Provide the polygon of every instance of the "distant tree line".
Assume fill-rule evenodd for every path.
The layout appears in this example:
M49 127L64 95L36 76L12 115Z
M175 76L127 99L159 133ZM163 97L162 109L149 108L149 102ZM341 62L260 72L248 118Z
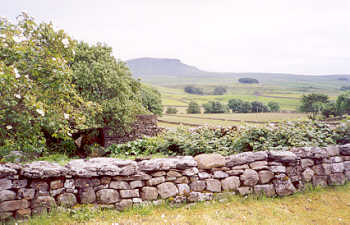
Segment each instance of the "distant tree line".
M238 82L239 81L241 83L248 84L252 84L256 83L256 84L260 82L256 79L252 78L239 78Z
M187 85L184 89L185 92L190 94L205 95L204 90L201 88L190 85L188 87ZM227 89L226 88L222 86L217 86L219 87L215 87L213 91L208 92L205 94L219 95L224 95L227 91Z

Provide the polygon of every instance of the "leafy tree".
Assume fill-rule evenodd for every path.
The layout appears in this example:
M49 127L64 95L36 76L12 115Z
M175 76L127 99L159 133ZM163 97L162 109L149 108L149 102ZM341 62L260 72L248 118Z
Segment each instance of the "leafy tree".
M34 19L23 13L18 18L18 23L13 23L5 19L0 19L0 145L0 155L6 154L12 150L41 153L47 150L47 138L57 138L69 141L72 133L77 129L87 128L93 124L88 115L100 111L94 103L83 100L72 85L72 72L66 62L71 61L74 56L74 41L62 30L54 31L52 24L44 23L36 24Z
M132 78L129 70L124 62L117 61L112 54L112 48L101 44L91 45L81 42L77 44L74 58L71 62L71 67L73 71L73 81L76 90L85 101L92 101L101 106L101 111L93 117L96 127L103 127L107 126L113 128L124 128L135 119L136 114L141 113L143 108L140 96L140 83Z
M322 111L329 102L329 98L328 96L324 94L319 94L314 93L307 95L303 95L301 102L300 111L302 112L306 112L311 113L310 117L312 118L310 119L315 119L316 115L322 112Z
M214 95L224 95L227 91L225 87L218 86L220 87L215 87L215 88L213 92Z
M193 101L191 101L188 106L187 111L188 114L200 114L201 112L201 110L199 104Z
M252 112L252 104L250 102L246 101L245 101L241 104L240 113L248 113Z
M163 111L163 107L161 99L161 95L158 90L155 89L151 87L144 85L141 86L142 103L143 107L154 114L159 115L161 115Z
M350 114L350 92L349 92L342 94L337 97L336 104L336 110L338 115Z
M272 102L268 102L269 111L274 112L278 112L280 111L280 107L279 103L271 101Z
M167 114L176 114L178 111L176 107L168 107L166 111Z
M238 80L240 83L249 84L259 83L260 82L256 79L252 78L239 78L239 80Z
M203 112L206 113L225 113L229 112L229 110L228 106L225 105L218 101L209 101L208 103L204 104L203 105L205 111Z
M186 86L184 89L185 92L190 94L194 94L203 95L204 93L202 89L192 86Z
M240 112L242 111L242 107L243 101L239 99L230 99L228 103L228 107L233 111L231 112Z
M257 101L255 101L251 103L252 107L252 112L269 112L269 110L268 105L267 107L264 103Z
M328 117L332 116L336 116L338 114L337 112L337 108L335 103L331 102L327 104L326 103L322 110L322 115L328 118Z

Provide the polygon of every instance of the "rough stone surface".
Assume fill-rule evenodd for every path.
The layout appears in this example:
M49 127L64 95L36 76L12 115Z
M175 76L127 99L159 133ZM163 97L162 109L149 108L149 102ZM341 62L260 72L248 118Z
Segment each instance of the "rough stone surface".
M251 169L258 170L266 169L268 168L267 165L267 161L257 161L255 162L249 164L249 165Z
M15 216L16 219L25 219L31 216L31 209L29 208L25 208L27 209L20 209L16 211Z
M274 173L286 173L286 167L284 166L270 166L270 170Z
M130 189L130 185L127 182L123 181L112 181L109 185L111 189L120 189L125 190Z
M20 209L24 209L29 207L30 205L30 203L26 200L14 200L10 201L5 201L0 203L0 212L4 212L13 211Z
M258 173L254 170L250 169L246 169L242 175L240 177L241 180L245 186L253 186L257 184L259 180L259 178Z
M188 195L186 194L190 193L190 188L188 184L177 184L178 190L180 195Z
M264 195L268 197L271 197L275 195L275 190L273 185L271 184L266 184L262 185L255 185L254 188L254 193L258 195Z
M221 181L222 189L225 191L232 191L232 190L234 191L238 189L240 185L240 180L239 178L235 176L231 176L226 178Z
M57 197L57 201L59 205L66 207L72 207L77 204L77 200L75 195L71 193L65 193L63 194L62 194Z
M93 188L86 188L88 189L81 190L79 193L80 203L85 204L87 204L92 203L96 201L96 196L95 192Z
M239 194L244 196L245 195L251 194L253 191L252 187L239 187L238 190Z
M225 178L229 176L226 172L220 171L214 171L214 176L213 177L217 179L220 179Z
M345 144L347 145L340 146L340 153L341 155L350 156L350 144Z
M314 176L313 176L312 180L313 186L327 186L327 176L320 176L316 175Z
M130 184L130 188L132 189L139 188L144 186L144 182L142 181L131 181Z
M133 204L133 200L131 199L122 199L121 201L115 204L116 209L120 211L122 211L126 209L131 208Z
M172 197L178 194L178 190L175 184L174 184L170 182L167 182L157 185L158 191L159 194L162 199L166 199L167 198Z
M0 190L10 189L12 188L12 184L11 180L7 179L0 179Z
M188 197L188 201L192 202L205 201L211 200L213 199L213 195L212 193L208 193L194 192L190 192L189 196Z
M206 182L206 189L211 192L221 192L221 182L219 180L213 179L207 179Z
M229 156L225 158L226 162L226 167L231 167L245 164L250 163L256 161L260 161L265 160L269 157L268 156L267 152L243 152L245 153L240 153L238 154Z
M30 200L34 198L35 194L35 189L29 188L22 188L18 190L18 194L17 194L19 198Z
M225 158L219 154L214 153L212 154L202 154L198 155L194 158L197 162L198 168L201 169L208 169L225 166Z
M199 171L196 167L192 167L192 168L185 169L183 172L183 175L188 176L192 176L196 175Z
M344 185L346 181L346 178L344 174L342 173L336 173L329 175L328 180L328 184L331 185Z
M211 174L210 174L206 172L199 172L198 175L199 179L207 179L212 177Z
M120 198L119 197L119 192L114 189L104 189L97 192L96 193L96 198L98 203L103 204L112 204L118 202Z
M156 187L143 187L142 190L141 194L142 198L142 199L147 200L156 200L158 196L158 191Z
M258 172L260 183L263 184L269 183L274 177L274 173L268 170L262 170Z
M121 198L136 198L140 196L139 191L138 189L135 189L131 190L120 190L120 194Z
M313 170L309 168L308 168L302 173L302 177L305 182L311 182L312 179L314 175L315 174Z
M296 156L293 152L287 151L270 151L269 150L268 155L270 161L285 162L289 163L291 162L295 162L297 159L297 154Z
M64 184L62 180L53 180L55 181L51 181L50 184L50 188L52 189L56 189L63 188Z
M37 161L27 164L23 165L22 170L21 168L21 173L24 177L33 178L42 178L40 179L51 177L62 177L66 175L67 175L68 169L56 163L53 163L45 161Z
M199 192L205 190L206 186L206 182L201 180L199 181L195 181L190 183L190 187L192 191L197 192Z
M31 206L32 208L36 208L40 207L49 208L55 207L56 205L55 199L49 196L39 196L38 198L33 200ZM26 206L25 208L27 208Z
M344 170L344 165L341 161L340 163L333 163L329 166L331 166L331 172L334 173L342 173Z
M153 178L147 181L147 185L150 186L159 185L157 184L163 183L165 182L165 178L163 177L155 177L157 178Z
M13 200L16 198L16 193L12 191L8 190L0 190L0 202L6 201Z
M276 192L279 196L285 196L290 195L296 192L296 189L293 185L291 181L288 177L284 175L285 176L281 176L273 181Z
M314 161L310 159L301 159L301 167L304 169L308 167L312 167L314 165Z

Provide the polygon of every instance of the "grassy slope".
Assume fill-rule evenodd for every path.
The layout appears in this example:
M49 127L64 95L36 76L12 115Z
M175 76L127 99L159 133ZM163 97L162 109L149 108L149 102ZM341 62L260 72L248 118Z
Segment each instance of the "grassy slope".
M173 208L168 205L156 206L149 206L120 213L113 210L108 210L100 211L84 209L85 210L76 210L71 213L65 212L55 213L34 218L24 224L39 225L89 224L98 224L109 225L114 223L119 225L134 224L156 225L157 224L189 224L193 225L216 224L272 224L276 225L283 224L317 224L321 225L332 224L350 224L350 184L341 187L311 190L291 196L282 198L262 198L250 197L246 198L234 196L225 201L214 201L184 206L177 208Z

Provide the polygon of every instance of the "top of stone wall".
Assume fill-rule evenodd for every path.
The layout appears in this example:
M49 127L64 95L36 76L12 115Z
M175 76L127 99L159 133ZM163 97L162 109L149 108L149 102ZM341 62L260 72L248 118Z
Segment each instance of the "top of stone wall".
M138 162L131 160L124 160L113 158L103 158L81 159L72 160L64 166L54 163L43 161L38 161L26 164L16 164L12 163L0 164L0 178L15 175L19 175L30 178L76 177L83 177L87 178L101 176L122 176L141 179L146 175L145 172L175 169L183 170L188 168L197 167L200 169L209 169L219 167L231 167L264 160L287 163L292 164L303 158L317 159L321 159L338 155L343 155L350 156L350 144L340 146L316 147L306 147L294 148L289 151L272 151L246 152L224 157L218 154L203 154L195 157L189 156L182 156L145 160Z

